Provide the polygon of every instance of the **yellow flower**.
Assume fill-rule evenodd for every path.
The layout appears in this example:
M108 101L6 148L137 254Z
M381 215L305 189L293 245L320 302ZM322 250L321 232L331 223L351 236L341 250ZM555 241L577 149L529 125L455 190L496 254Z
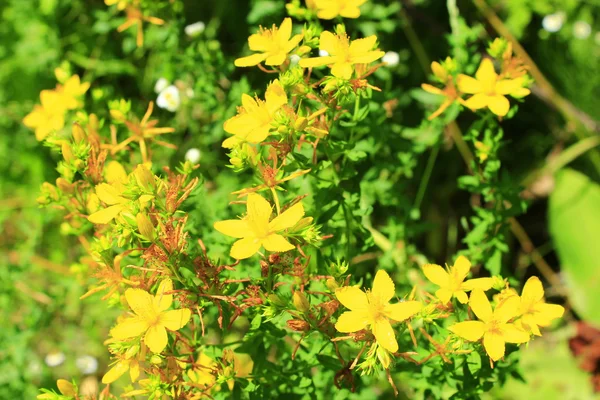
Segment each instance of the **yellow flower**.
M494 310L482 289L476 289L472 292L469 303L471 308L480 321L468 321L455 324L448 328L453 333L469 341L479 341L483 336L483 345L487 353L492 360L496 361L503 357L505 352L505 343L524 343L529 341L530 335L513 324L507 322L519 314L519 299L515 296L510 297L499 303Z
M267 88L264 101L260 99L252 97L246 94L242 94L242 105L239 109L237 115L225 121L223 128L226 132L235 135L235 136L225 140L222 145L226 148L231 148L242 141L246 141L252 143L260 143L268 137L273 127L273 123L276 113L282 106L288 102L287 95L278 80L274 80Z
M462 74L458 76L457 80L458 88L461 92L474 95L465 101L465 105L471 109L475 110L487 107L495 114L499 116L504 116L509 112L510 104L505 95L510 95L514 97L524 97L530 93L529 89L524 88L524 78L510 79L499 79L494 69L494 66L491 60L486 58L481 63L476 73L475 78Z
M480 278L464 281L470 270L471 264L467 258L463 256L459 256L455 262L454 266L450 267L448 271L444 270L441 266L433 264L427 264L423 266L423 271L426 277L432 282L441 287L436 292L436 297L444 304L448 303L452 297L456 297L462 304L468 303L468 298L465 292L475 289L488 290L493 286L493 278Z
M155 297L142 289L126 289L125 297L135 316L126 319L113 328L110 333L115 339L124 340L145 334L144 342L153 353L162 353L168 342L167 329L171 331L177 331L186 325L191 316L191 311L186 308L166 311L171 307L173 300L173 295L167 293L173 290L172 281L168 278L161 281Z
M214 386L216 382L216 378L213 372L216 366L215 361L211 358L203 353L201 353L193 368L188 370L187 374L190 379L190 381L199 386L203 389L208 389Z
M103 202L109 206L99 210L88 216L89 221L95 224L107 224L127 208L128 199L122 196L126 188L121 182L113 182L112 184L102 183L95 187L95 191L98 198Z
M126 6L126 21L117 28L117 32L122 32L135 25L137 25L137 29L136 42L137 47L142 47L144 39L143 30L143 22L145 21L155 25L164 25L164 20L156 17L148 16L144 16L141 9L138 7L137 2L131 6ZM118 7L120 10L121 3L119 3Z
M90 86L90 82L82 83L80 81L80 77L77 75L73 75L62 85L58 85L56 91L60 96L60 100L65 108L70 110L78 108L80 106L80 102L77 99L86 93Z
M435 112L432 113L428 118L428 120L432 120L440 115L456 101L463 102L459 95L457 90L453 81L453 77L445 70L439 62L432 62L431 67L433 73L440 82L445 83L445 87L441 89L429 84L421 84L422 89L430 93L446 97L445 99Z
M290 18L285 18L278 29L274 24L271 29L267 29L260 27L259 31L248 38L249 49L258 53L249 56L235 59L235 66L240 67L246 67L258 65L264 61L266 65L279 66L285 62L288 54L294 49L303 38L303 34L299 34L292 36L292 22Z
M129 0L104 0L105 4L108 6L115 5L116 3L118 11L119 10L124 10L128 4L129 2Z
M304 216L304 209L302 203L297 203L270 221L272 208L268 201L259 195L252 193L247 196L247 215L244 219L219 221L213 225L216 230L226 235L240 239L233 244L229 255L236 259L246 259L258 252L261 246L272 252L285 252L295 248L285 237L278 233L294 226Z
M134 346L121 358L120 358L102 378L102 384L109 384L115 381L129 370L131 382L135 382L140 376L140 364L136 353L139 348L138 346Z
M345 34L340 34L336 35L327 31L323 31L320 36L320 49L325 51L330 55L322 57L304 59L300 60L300 66L304 68L314 67L326 65L330 65L332 75L339 78L350 79L353 72L353 65L370 63L382 57L386 53L378 50L372 51L377 41L377 37L373 35L366 38L350 41L349 37Z
M339 16L346 18L357 18L361 15L359 7L364 4L367 0L315 0L315 6L318 11L317 14L318 18L329 20Z
M63 128L65 123L64 117L65 109L62 102L60 100L60 94L53 90L43 90L40 94L41 105L36 105L31 113L24 117L23 124L29 128L34 129L36 138L39 142L45 138L52 132Z
M407 301L394 304L389 303L395 293L395 285L387 273L383 270L379 270L375 277L371 291L364 292L357 287L350 286L337 289L335 294L339 302L350 310L341 315L335 325L337 331L347 333L367 329L371 330L378 344L390 352L395 352L399 349L390 320L401 322L412 316L421 310L422 304L418 301Z
M544 289L538 277L531 277L525 284L520 299L520 311L521 317L520 322L522 327L537 336L541 336L539 326L545 327L549 326L553 320L562 317L564 310L563 306L552 304L547 304L544 299Z

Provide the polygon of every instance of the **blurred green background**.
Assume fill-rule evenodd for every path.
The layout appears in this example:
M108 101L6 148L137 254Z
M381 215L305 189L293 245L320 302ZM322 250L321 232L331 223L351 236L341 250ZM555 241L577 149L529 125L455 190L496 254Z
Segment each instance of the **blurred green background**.
M180 147L177 151L166 150L158 156L173 166L182 160L190 148L200 149L201 171L209 185L219 188L210 195L215 200L201 209L190 208L191 231L210 243L223 241L214 232L195 230L193 222L212 214L226 215L227 201L220 201L245 178L222 172L227 159L220 147L223 120L233 113L242 93L258 89L269 78L258 72L234 69L232 61L244 51L248 35L260 24L279 23L285 14L285 2L272 0L184 1L154 1L149 7L153 14L168 22L162 27L145 24L145 47L136 49L134 28L121 34L115 30L124 20L123 14L97 0L1 0L0 11L0 261L0 399L34 399L39 387L52 387L57 378L75 377L86 385L96 386L107 366L108 354L102 343L117 314L95 298L78 299L86 290L85 264L78 264L82 245L62 224L62 210L40 209L36 202L42 182L53 182L58 175L54 169L59 156L43 146L20 121L39 100L39 91L55 87L54 68L64 65L93 84L86 98L86 110L106 116L108 99L128 98L140 115L150 100L155 100L154 84L162 77L193 89L193 97L175 114L162 109L155 112L163 125L178 129L168 140ZM428 79L422 65L448 56L451 47L444 38L451 30L445 0L416 0L412 1L369 1L360 20L345 21L351 31L363 35L377 33L383 50L398 52L400 64L378 71L373 83L385 90L378 101L393 101L397 106L381 128L397 136L393 144L393 161L403 183L390 188L372 185L373 197L384 206L393 206L408 214L432 138L443 133L441 127L421 125L425 112L420 84ZM600 298L595 294L598 287L600 207L599 176L586 153L568 165L581 174L569 171L537 181L528 211L518 218L537 248L566 286L578 316L598 325L600 321ZM600 2L591 0L498 0L487 2L527 50L543 74L586 122L600 121ZM504 168L517 181L551 162L553 155L582 138L598 136L598 125L586 130L554 108L545 93L537 93L522 104L517 117L504 123L507 146L499 152ZM523 351L521 372L527 383L515 379L488 395L492 398L517 399L594 399L590 375L580 369L566 342L576 333L570 317L561 329L547 334ZM447 261L462 244L461 217L472 214L468 193L457 189L456 177L465 172L457 151L444 147L431 181L423 206L421 223L407 228L414 229L412 242L437 263ZM496 34L474 1L456 1L461 13L480 39L465 50L482 52L488 39ZM535 273L531 257L513 238L505 262L519 279ZM200 21L206 25L204 31L194 38L185 33L185 26ZM568 215L551 212L567 203L572 209ZM218 244L211 249L216 254L227 248Z

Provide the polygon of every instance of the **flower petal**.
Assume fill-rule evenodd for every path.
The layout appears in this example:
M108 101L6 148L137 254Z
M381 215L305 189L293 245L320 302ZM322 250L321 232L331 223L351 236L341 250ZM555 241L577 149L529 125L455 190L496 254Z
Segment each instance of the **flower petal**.
M287 17L283 21L280 26L277 33L278 33L278 38L277 38L280 43L284 43L288 41L291 36L292 30L292 22L291 18Z
M481 83L472 77L462 74L457 77L457 86L460 92L468 94L476 94L482 92L483 90Z
M504 95L509 95L513 93L518 93L523 87L524 82L522 78L515 79L507 79L496 82L496 93Z
M474 95L465 101L463 104L467 107L472 110L477 110L488 106L490 100L490 96L487 95L482 93L479 93Z
M335 325L336 330L340 332L345 333L355 332L366 328L369 320L366 311L346 311L340 315Z
M134 312L137 316L144 318L151 318L157 314L156 310L154 306L154 297L144 290L140 289L129 288L125 292L125 297L130 307Z
M480 339L484 334L485 330L485 323L478 321L467 321L463 322L460 322L453 325L448 328L451 332L469 341L476 341Z
M379 298L381 304L386 304L391 300L395 293L395 286L392 280L388 274L385 270L380 269L376 274L373 283L372 290L371 294Z
M293 227L303 217L305 212L302 203L299 202L294 205L283 212L269 223L269 231L273 232L277 232L285 229Z
M505 342L512 343L527 343L530 339L530 335L525 331L519 328L513 324L505 324L502 328L502 336Z
M134 382L139 378L140 374L140 366L138 361L136 360L131 360L129 363L130 378L132 382Z
M490 332L486 332L484 335L483 344L486 351L490 358L494 361L496 361L503 357L505 352L505 342L503 338L498 334Z
M393 353L398 350L398 344L396 340L394 331L390 323L387 319L383 318L378 320L374 323L372 327L372 331L376 339L377 343L387 350Z
M554 319L561 318L564 313L564 307L558 305L552 304L548 304L544 303L536 306L537 311L534 315L534 320L536 324L544 327L549 326Z
M248 39L248 43L250 50L257 52L262 52L260 53L266 52L272 44L269 36L260 34L261 33L256 33L251 35Z
M160 322L163 326L172 331L176 331L180 329L186 325L189 321L191 316L191 311L186 308L182 308L184 309L172 310L161 313L160 318Z
M114 382L126 372L129 370L129 361L122 360L124 361L118 361L102 378L102 384L109 384Z
M508 112L510 108L510 103L507 98L502 95L497 95L493 96L488 96L488 106L491 111L495 114L499 116L505 116Z
M272 114L282 106L288 102L288 99L285 91L278 80L274 80L267 88L265 95L265 100L267 108L270 114Z
M533 276L528 279L523 288L521 296L522 306L528 309L536 303L542 300L544 296L544 291L543 286L541 282L538 277Z
M249 226L245 220L225 220L223 221L219 221L214 223L214 229L228 236L236 238L242 238L249 235Z
M365 38L358 39L354 40L350 43L349 51L351 57L357 56L362 54L360 53L366 53L371 51L375 45L377 41L377 35L372 35Z
M270 203L260 195L254 193L250 193L247 197L247 221L251 227L255 225L262 229L266 229L268 226L270 217L272 210Z
M477 279L472 279L468 280L462 284L461 288L466 291L472 290L475 289L480 289L484 291L491 289L493 285L493 279L491 278L475 278Z
M469 304L471 308L477 317L483 322L487 322L491 319L493 314L491 305L484 292L480 289L474 289L471 294Z
M282 64L286 61L287 57L287 55L284 51L280 51L279 53L273 54L266 58L265 63L265 65L272 66L278 66Z
M461 282L465 279L469 272L471 267L471 263L470 262L466 257L461 255L456 260L454 264L453 269L456 275L458 281Z
M120 214L123 209L123 205L118 204L100 210L88 216L89 221L95 224L108 224L112 220L118 215Z
M174 290L172 282L170 278L166 278L161 281L154 297L154 305L159 312L164 311L170 308L172 304L173 300L173 294L165 294Z
M406 320L420 311L422 307L422 303L418 301L407 301L394 304L388 304L385 308L385 315L389 318L396 321L400 322Z
M335 294L338 301L347 308L354 311L365 309L368 307L368 299L366 294L362 290L357 287L353 286L347 286L340 288L336 289Z
M144 338L144 342L151 351L156 354L160 353L164 350L168 343L168 338L167 333L164 327L160 325L156 325L149 328Z
M493 319L505 323L511 319L519 314L520 308L520 302L518 296L510 296L499 303L494 311L493 315Z
M424 274L427 278L429 280L433 283L439 286L444 287L449 284L449 274L441 266L434 264L425 264L422 268Z
M305 58L300 60L299 63L300 67L305 68L309 68L327 65L335 63L336 57L330 56L325 56L327 57L323 57Z
M494 87L497 79L497 75L494 68L493 62L488 58L482 59L482 61L475 75L476 79L481 82L484 87Z
M109 205L121 204L126 201L121 195L121 194L114 186L104 183L100 183L102 184L97 185L95 189L96 194L101 201Z
M352 65L348 62L337 62L332 66L331 70L331 74L336 77L344 79L349 79L352 77L353 69Z
M427 92L438 95L444 95L444 92L440 89L434 86L429 84L423 83L421 86L423 90L424 90Z
M441 288L437 290L435 294L437 298L441 301L442 304L447 304L450 300L452 297L454 293L452 290L445 288Z
M230 256L234 258L239 260L248 258L252 256L258 252L261 246L261 242L253 237L248 237L239 240L234 243L232 247L230 252Z
M264 53L257 53L252 55L244 57L239 58L234 61L234 65L237 67L248 67L257 65L264 61L268 56L268 54Z
M323 31L320 36L319 43L319 49L326 51L329 55L333 56L337 54L340 41L337 36L332 33L328 31ZM325 58L327 57L322 57Z
M274 252L284 252L292 250L296 247L290 243L290 242L281 235L277 234L271 234L262 240L262 245L266 250Z
M110 333L112 337L119 340L123 340L141 335L143 333L148 329L148 325L146 321L139 317L134 317L130 318L127 318L113 328L111 329Z
M458 300L461 304L467 304L468 302L468 297L466 293L462 290L461 290L454 292L454 295Z

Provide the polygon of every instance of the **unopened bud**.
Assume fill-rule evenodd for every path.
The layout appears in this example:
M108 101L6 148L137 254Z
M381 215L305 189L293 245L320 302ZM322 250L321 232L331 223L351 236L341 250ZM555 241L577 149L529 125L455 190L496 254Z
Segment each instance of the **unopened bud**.
M70 382L64 379L58 379L57 382L57 386L60 392L65 396L77 396L77 392L75 386Z
M52 200L56 201L59 199L59 195L56 189L56 187L51 184L45 181L42 185L42 192L48 195Z
M124 113L119 110L113 109L109 111L111 116L114 120L121 122L125 120L125 116Z
M74 186L71 182L70 184L65 178L60 177L56 179L56 185L62 192L69 193L69 194L73 192Z
M310 309L310 305L308 301L308 300L303 292L295 292L293 295L293 303L296 309L301 312L305 313L306 312Z
M135 168L134 175L136 180L139 186L148 191L152 191L154 188L154 176L150 170L146 167L141 164Z
M152 355L150 359L150 363L154 365L158 365L162 364L163 361L161 357L160 356L155 354L156 355Z
M72 135L75 141L75 142L79 143L85 140L86 136L86 134L82 127L77 123L72 124Z
M138 213L136 217L136 221L138 226L138 230L142 236L146 239L150 241L154 241L154 228L148 216L144 213Z
M494 290L501 291L507 287L507 282L500 276L493 276L492 279L492 286Z
M337 282L334 278L329 278L328 280L327 278L326 285L327 287L330 291L335 292L336 289L340 287L339 286Z
M302 320L292 319L293 320L288 320L286 323L289 328L294 331L301 332L305 332L309 330L310 326L307 322Z
M280 125L277 130L277 132L281 134L285 134L289 132L289 131L288 127L284 125Z
M388 369L390 365L391 361L391 358L389 352L382 347L378 345L377 352L377 356L379 360L384 368L384 369Z
M279 296L275 294L270 294L268 297L269 301L273 304L281 307L285 306L285 303L281 300Z
M64 158L67 163L71 163L73 161L74 157L72 150L69 143L65 142L64 141L61 147L62 154Z
M126 351L125 356L126 359L130 359L137 355L140 349L141 348L137 345L133 345Z
M308 123L308 122L307 118L303 117L298 117L300 118L297 118L294 124L294 129L298 131L302 131L307 127Z

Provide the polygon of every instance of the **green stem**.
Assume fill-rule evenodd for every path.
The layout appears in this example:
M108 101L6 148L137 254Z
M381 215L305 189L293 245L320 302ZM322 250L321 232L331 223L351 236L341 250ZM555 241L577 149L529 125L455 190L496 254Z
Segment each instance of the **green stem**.
M421 180L415 201L413 208L418 210L421 206L422 201L424 197L426 189L439 153L439 143L432 150L429 156L425 171Z

